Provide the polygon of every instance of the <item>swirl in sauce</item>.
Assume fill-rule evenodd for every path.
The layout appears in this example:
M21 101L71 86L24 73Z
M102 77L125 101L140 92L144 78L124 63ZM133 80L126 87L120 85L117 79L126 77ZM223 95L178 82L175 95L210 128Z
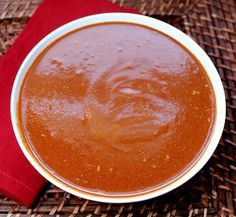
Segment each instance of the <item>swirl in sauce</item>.
M49 46L37 59L30 69L23 84L20 100L20 109L21 123L24 134L42 162L56 174L79 187L96 192L110 193L114 194L131 193L152 188L174 177L186 168L198 154L208 139L214 121L215 107L213 90L205 73L198 63L187 50L168 37L154 30L141 26L122 23L111 23L92 26L73 32L61 38Z

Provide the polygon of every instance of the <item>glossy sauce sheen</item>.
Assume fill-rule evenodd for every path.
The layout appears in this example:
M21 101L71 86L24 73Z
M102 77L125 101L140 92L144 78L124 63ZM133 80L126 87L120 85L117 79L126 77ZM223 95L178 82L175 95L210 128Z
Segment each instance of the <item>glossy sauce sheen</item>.
M24 135L43 163L54 173L83 189L108 194L124 194L138 192L153 188L171 179L185 169L197 156L207 142L214 123L215 111L215 100L212 87L204 71L192 55L175 41L159 32L145 27L132 24L118 23L112 23L92 26L75 31L61 38L49 46L37 59L28 72L22 87L19 104L20 123Z

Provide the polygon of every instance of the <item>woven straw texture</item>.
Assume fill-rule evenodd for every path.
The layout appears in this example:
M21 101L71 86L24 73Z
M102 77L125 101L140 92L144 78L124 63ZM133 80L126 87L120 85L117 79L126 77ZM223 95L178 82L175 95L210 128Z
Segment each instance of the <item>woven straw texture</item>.
M47 185L40 197L32 209L28 209L15 203L2 195L0 195L0 216L47 216L51 215L66 216L127 216L146 216L150 217L155 216L165 216L169 217L176 216L219 216L223 217L230 216L235 216L236 206L236 2L233 0L119 0L113 0L114 3L127 7L132 7L144 14L150 16L160 19L173 25L180 29L192 37L208 54L217 67L225 89L227 104L227 113L226 122L223 135L218 147L214 154L208 163L197 175L184 185L173 191L163 196L150 200L142 202L129 204L106 204L85 200L74 196L59 189L52 185ZM36 8L41 2L41 0L0 0L0 55L3 55L11 45L19 34Z

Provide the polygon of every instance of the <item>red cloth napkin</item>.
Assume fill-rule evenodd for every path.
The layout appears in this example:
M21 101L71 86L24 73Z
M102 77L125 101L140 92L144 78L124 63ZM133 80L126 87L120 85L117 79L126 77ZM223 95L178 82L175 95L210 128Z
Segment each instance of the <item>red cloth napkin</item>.
M17 72L22 62L31 49L47 34L58 27L68 22L78 18L98 13L113 12L134 12L134 11L124 9L110 2L103 0L45 0L38 8L22 32L13 45L0 61L0 192L21 204L27 206L31 206L39 192L46 182L46 180L32 167L23 154L20 149L15 138L12 127L10 117L10 98L13 82Z

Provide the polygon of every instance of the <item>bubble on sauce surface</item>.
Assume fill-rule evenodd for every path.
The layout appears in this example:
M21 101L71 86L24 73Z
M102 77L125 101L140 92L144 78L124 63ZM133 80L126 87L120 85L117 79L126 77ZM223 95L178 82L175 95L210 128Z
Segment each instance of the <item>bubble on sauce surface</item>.
M45 138L46 136L46 135L42 133L41 136L41 137Z
M52 65L61 66L62 66L63 63L57 58L52 58L50 62Z
M124 49L120 47L116 50L119 52L123 52L124 50Z

